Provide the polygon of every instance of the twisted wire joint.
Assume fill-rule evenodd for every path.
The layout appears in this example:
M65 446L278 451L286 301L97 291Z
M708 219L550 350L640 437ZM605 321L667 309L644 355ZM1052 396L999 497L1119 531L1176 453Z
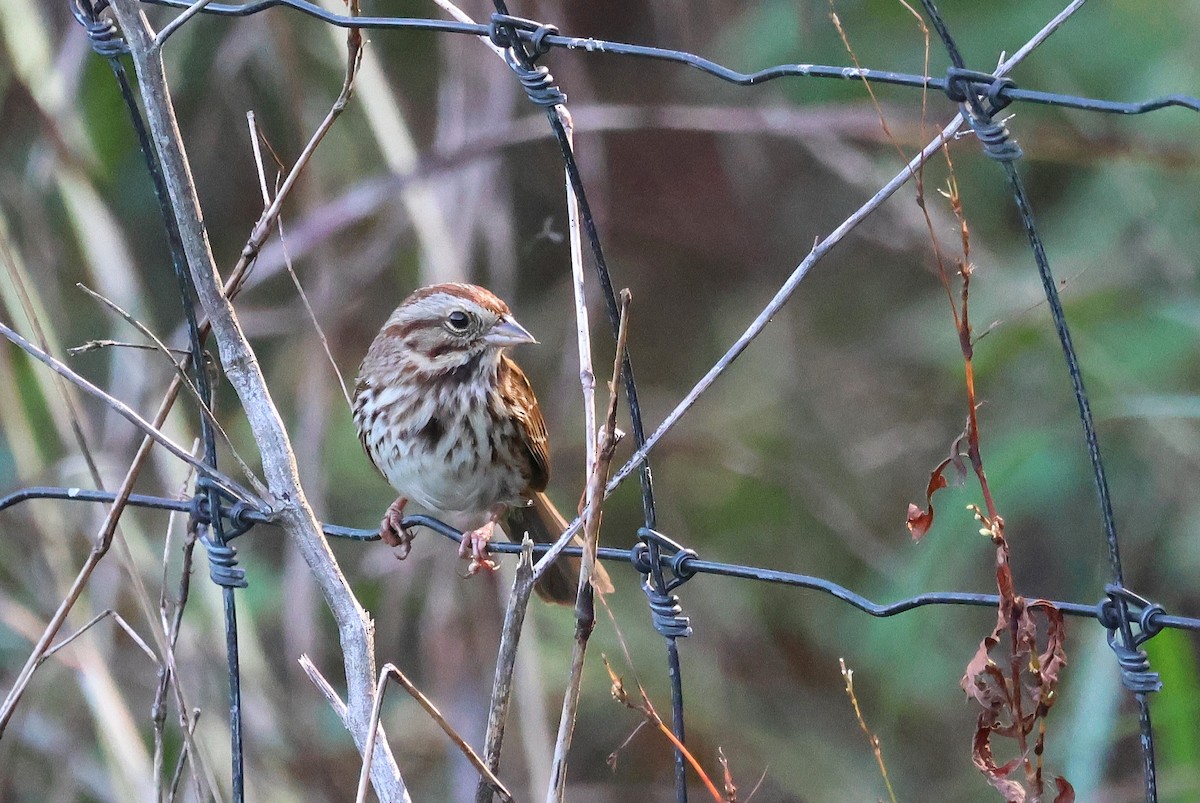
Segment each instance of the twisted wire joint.
M1106 598L1098 605L1097 618L1108 630L1107 642L1116 656L1121 673L1122 684L1133 693L1146 693L1160 691L1163 685L1159 673L1150 670L1149 658L1141 646L1163 629L1157 618L1165 614L1164 608L1119 585L1111 584L1106 586ZM1120 608L1119 601L1123 601L1128 608L1137 612L1137 629L1132 631L1132 644L1126 644L1120 620Z
M100 16L102 11L108 6L107 0L73 0L71 8L74 17L86 32L93 50L98 54L107 58L114 58L129 53L128 46L120 36L120 32L115 22L110 18Z
M1023 152L1017 142L1013 140L1005 124L994 119L994 115L1011 103L1007 91L1015 87L1015 83L1007 77L998 77L989 73L954 67L947 69L945 93L949 99L959 104L964 114L982 145L987 156L1000 162L1011 162L1021 158Z
M256 523L250 518L255 508L243 500L236 500L232 507L226 507L220 503L220 498L228 496L204 476L196 481L196 491L190 503L190 516L196 523L210 527L215 520L220 520L222 533L227 541L243 534ZM228 588L247 588L244 569L237 566L237 549L229 544L219 544L209 534L210 530L199 539L205 547L209 563L210 578L218 585ZM218 499L218 508L214 515L210 501L213 495Z
M488 27L490 40L498 47L505 49L505 61L517 76L526 94L533 103L545 109L566 103L566 95L557 86L547 67L535 65L536 59L550 50L545 38L558 32L558 27L508 15L496 13L492 15ZM518 31L528 32L529 47Z

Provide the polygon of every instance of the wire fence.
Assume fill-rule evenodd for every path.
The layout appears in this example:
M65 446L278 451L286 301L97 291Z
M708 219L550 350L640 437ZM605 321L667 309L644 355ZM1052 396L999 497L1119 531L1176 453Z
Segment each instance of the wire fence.
M302 0L262 0L239 5L168 0L142 1L187 10L159 33L159 46L197 13L236 19L280 7L342 28L372 30L402 29L484 37L505 53L506 62L533 104L544 109L580 207L581 221L615 337L619 324L619 302L572 146L556 110L567 98L540 59L556 48L581 57L611 56L662 61L692 67L715 79L745 87L782 79L821 78L885 84L943 93L961 109L961 117L1004 176L1025 229L1065 361L1091 463L1109 557L1111 579L1098 602L1050 601L1062 614L1096 620L1106 630L1123 682L1137 701L1146 801L1158 800L1149 695L1162 686L1141 646L1165 627L1200 632L1200 618L1175 615L1125 585L1117 531L1100 446L1078 358L1025 185L1016 165L1023 153L998 115L1012 104L1032 103L1106 114L1137 115L1173 106L1200 112L1200 99L1179 94L1129 103L1020 88L1004 74L1072 15L1082 2L1071 3L995 73L969 69L936 3L922 0L921 7L952 64L943 78L853 67L804 64L781 65L743 74L689 52L564 35L555 26L514 16L500 0L488 24L426 19L339 15ZM718 575L821 591L874 617L888 617L930 605L1003 606L1004 594L932 592L881 604L820 577L707 560L658 531L649 455L652 449L778 312L813 266L914 173L961 125L956 120L873 198L812 250L749 328L653 432L646 433L629 353L624 354L623 379L636 453L608 482L609 493L634 473L640 477L644 522L632 549L599 548L599 559L631 563L640 576L654 626L663 637L672 694L672 728L680 745L686 744L683 670L677 642L693 632L675 591L698 575ZM228 670L233 800L244 800L242 721L235 589L247 586L232 541L273 518L266 506L250 492L240 496L219 480L216 437L210 416L201 414L202 462L210 471L198 481L191 500L60 487L27 488L0 499L0 511L30 499L54 499L146 507L184 512L200 527L213 581L223 589ZM204 409L211 409L213 388L203 362L206 331L197 320L195 294L159 161L121 59L129 52L103 0L72 0L72 9L97 53L108 60L129 112L161 208L189 333L189 372ZM406 525L423 526L458 542L462 533L428 516L409 516ZM676 800L688 800L687 767L683 750L675 750ZM377 540L377 532L323 524L326 536L358 540ZM518 554L520 545L495 542L492 551ZM534 553L543 555L551 546L537 545ZM567 547L563 552L579 556L581 549Z

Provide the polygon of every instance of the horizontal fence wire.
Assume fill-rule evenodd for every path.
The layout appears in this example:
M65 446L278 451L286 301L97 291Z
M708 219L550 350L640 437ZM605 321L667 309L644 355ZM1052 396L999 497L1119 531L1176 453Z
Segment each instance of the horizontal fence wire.
M695 54L684 51L597 39L562 35L555 30L537 37L538 45L589 53L632 57L686 65L726 82L742 86L758 85L780 78L820 78L861 81L949 92L955 80L955 76L935 77L850 66L803 64L780 64L749 73L740 72ZM380 30L407 30L491 37L496 26L425 18L350 16L334 13L305 0L259 0L243 4L210 3L203 8L202 13L220 16L244 17L274 8L290 9L338 27ZM1135 102L1123 102L1019 88L1010 83L999 90L999 97L1009 100L1112 114L1136 115L1178 106L1200 112L1200 98L1184 94L1176 94ZM193 4L192 0L142 0L144 4L186 9ZM523 41L532 42L539 30L526 28L515 31ZM994 78L988 73L974 73L990 81Z
M1000 598L995 594L964 592L927 592L888 603L877 603L841 585L820 577L748 565L701 559L693 550L674 547L660 552L659 565L681 577L699 574L753 580L822 592L876 618L886 618L928 606L955 605L995 608ZM30 500L47 499L102 503L112 503L117 495L111 492L57 487L29 487L0 498L0 511ZM127 504L134 507L191 514L201 521L208 521L210 514L204 497L180 499L133 493ZM253 525L273 523L271 514L243 505L221 507L222 518L232 523L229 541L239 537ZM1108 609L1112 602L1106 597L1098 603L1092 604L1054 600L1046 600L1067 615L1098 620L1107 625L1113 621ZM615 564L627 563L644 575L647 568L645 553L638 548L598 547L599 559ZM1148 620L1155 630L1170 629L1200 632L1200 618L1168 614L1158 605ZM461 531L431 516L413 515L403 518L404 527L423 527L457 544L464 538ZM362 529L322 523L321 529L328 537L365 542L380 540L378 529ZM494 554L520 554L522 545L495 540L487 548ZM535 557L545 554L552 545L534 543L531 548ZM568 546L561 553L570 556L582 556L582 547ZM1141 613L1131 611L1127 616L1132 624L1140 621Z
M1021 151L994 115L1015 101L1110 114L1135 115L1173 107L1200 111L1200 99L1179 93L1130 103L1020 88L1013 81L967 68L936 4L922 0L922 6L952 62L944 78L854 67L786 63L745 74L690 52L559 34L557 27L509 15L502 0L488 24L404 17L354 17L333 13L305 0L262 0L241 4L207 3L197 10L210 16L243 17L276 8L288 9L343 28L390 29L483 36L508 52L508 62L532 101L545 109L576 195L615 336L617 321L616 297L574 154L554 107L567 99L536 59L553 48L682 64L734 85L751 86L782 78L819 78L862 81L941 92L962 108L985 152L1002 165L1026 229L1067 362L1097 486L1114 581L1097 604L1049 600L1063 614L1096 620L1107 629L1125 681L1139 703L1147 801L1157 800L1148 694L1159 686L1140 645L1165 627L1200 632L1200 619L1175 615L1124 587L1113 515L1098 444L1074 348L1029 202L1014 164ZM879 604L824 578L746 565L706 560L656 531L653 492L648 460L643 456L639 462L645 520L632 549L599 547L600 560L627 563L642 576L655 625L666 639L673 692L673 729L682 744L684 728L680 667L676 639L691 634L690 625L672 591L696 575L722 576L820 591L874 617L890 617L922 607L952 605L996 608L999 595L962 592L928 592L889 603ZM229 675L234 800L244 799L234 588L246 584L231 543L256 525L272 523L271 513L208 482L198 482L195 495L188 500L133 493L126 502L131 506L186 513L212 535L206 539L212 579L224 588ZM72 8L97 51L113 64L158 191L191 340L191 368L205 402L210 396L189 280L151 146L118 60L124 51L111 22L100 17L105 0L72 0ZM29 487L0 498L0 511L36 499L113 503L118 494L78 488ZM638 449L647 451L632 369L626 353L624 381ZM403 525L424 527L458 543L463 533L430 516L408 516ZM367 541L379 539L378 532L324 523L322 530L330 537ZM200 415L205 464L216 470L215 438L207 417ZM679 802L688 799L682 752L676 751L676 794ZM186 9L197 5L190 0L141 0L146 4ZM494 553L518 553L520 544L491 543ZM551 545L534 545L534 554L544 554ZM580 547L567 547L564 554L580 555ZM164 39L183 25L164 28Z

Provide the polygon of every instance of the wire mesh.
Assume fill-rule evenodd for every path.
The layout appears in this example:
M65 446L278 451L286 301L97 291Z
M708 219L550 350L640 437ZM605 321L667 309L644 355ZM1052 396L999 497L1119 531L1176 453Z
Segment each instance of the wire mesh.
M1200 112L1200 99L1179 94L1129 103L1025 89L1001 74L970 70L934 0L920 2L952 65L943 78L853 67L816 65L780 65L749 73L739 72L689 52L559 34L555 26L512 16L502 0L495 0L496 11L487 25L427 19L340 16L304 0L264 0L243 4L199 3L199 13L223 17L244 17L280 7L336 26L377 30L402 29L485 37L506 53L506 61L533 105L543 108L580 207L582 223L615 338L620 320L616 293L575 155L556 110L567 98L539 59L555 47L579 55L597 54L656 60L688 66L727 83L747 87L778 79L823 78L893 85L943 93L958 106L985 153L1002 168L1029 242L1065 361L1083 430L1101 513L1112 578L1098 604L1050 601L1064 615L1095 619L1106 629L1125 684L1137 700L1146 801L1158 800L1149 694L1162 687L1141 646L1165 627L1200 632L1200 619L1175 615L1125 586L1114 514L1097 433L1070 330L1025 186L1016 164L1023 154L998 115L1013 103L1034 103L1099 113L1135 115L1175 106ZM820 591L875 617L889 617L929 605L997 606L1002 599L996 594L928 592L889 603L876 603L841 585L819 577L707 560L658 531L649 451L725 367L742 352L826 250L815 249L758 319L656 432L646 435L629 353L624 354L623 381L637 452L610 480L609 493L634 472L640 477L644 524L632 549L599 548L601 560L629 562L642 577L652 622L665 641L672 694L672 727L680 744L686 744L682 670L677 641L692 634L675 590L697 575L718 575ZM128 505L185 512L203 528L212 581L222 586L228 666L233 800L244 800L243 753L235 589L247 586L231 542L255 526L271 522L270 512L202 478L189 501L133 493L124 501ZM171 251L189 335L191 371L204 406L212 405L212 389L204 364L203 336L196 317L194 295L158 162L120 58L127 52L113 23L104 16L105 0L72 0L72 9L98 54L108 59L126 105L154 185ZM119 502L119 494L73 488L30 487L0 499L0 511L30 499ZM204 463L217 470L216 438L209 417L200 415ZM421 526L459 542L463 533L429 516L409 516L405 525ZM327 536L357 540L377 540L377 532L323 524ZM688 800L684 754L675 750L676 800ZM142 0L149 4L190 9L189 0ZM1046 36L1080 4L1075 2L1044 29ZM492 551L517 554L520 545L495 543ZM188 19L164 30L163 41ZM567 547L565 554L581 554L580 548ZM549 545L537 545L534 553L543 554Z

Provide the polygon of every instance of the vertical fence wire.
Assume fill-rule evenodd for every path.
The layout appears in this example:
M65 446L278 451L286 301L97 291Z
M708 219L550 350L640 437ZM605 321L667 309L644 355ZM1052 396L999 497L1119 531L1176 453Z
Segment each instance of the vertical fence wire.
M1200 111L1200 100L1179 94L1137 103L1121 103L1018 89L1011 80L969 70L934 0L920 1L952 64L944 79L887 72L806 65L783 65L749 74L739 73L692 54L664 49L560 36L556 27L509 15L505 0L493 0L496 11L487 27L435 20L339 17L302 0L270 0L238 6L213 3L188 10L171 31L196 12L243 16L280 4L344 27L402 27L486 36L508 53L507 61L532 102L544 109L579 204L580 214L615 339L619 323L619 304L575 154L556 108L567 99L537 59L553 47L593 50L688 64L743 87L786 75L869 80L940 90L960 105L985 152L1002 166L1031 248L1064 357L1082 425L1099 502L1113 580L1099 606L1053 603L1071 615L1095 617L1109 632L1109 642L1117 656L1123 682L1137 700L1146 801L1158 800L1149 694L1162 686L1140 645L1166 626L1200 631L1200 620L1167 615L1163 608L1125 588L1113 509L1093 417L1067 321L1027 192L1015 164L1022 152L996 114L1016 99L1110 113L1137 114L1174 105ZM878 605L824 579L699 560L696 554L658 532L651 467L647 459L639 467L644 522L633 550L600 548L601 559L630 561L641 574L654 625L666 640L668 673L672 691L672 727L682 745L685 731L681 669L677 639L692 633L673 590L699 571L823 590L875 616L889 616L926 604L995 605L994 595L929 593L890 605ZM74 16L84 28L95 51L108 61L127 109L159 203L187 325L190 369L203 407L199 412L204 464L217 468L216 437L211 416L212 384L207 371L190 276L155 151L120 57L128 52L112 21L102 16L106 0L69 0ZM233 800L244 801L244 771L235 589L247 586L230 541L267 516L200 477L189 509L198 522L210 561L210 578L222 588L228 676ZM624 388L636 447L647 442L628 349L622 356ZM30 497L100 501L112 495L65 489L27 489L0 500L0 509ZM674 750L675 790L678 803L688 800L684 753ZM326 534L369 541L373 534L327 524ZM411 519L452 538L462 534L426 516ZM153 497L140 497L132 503L177 510L180 503ZM143 0L185 8L185 0ZM517 545L497 544L494 551L513 552Z
M1029 242L1065 360L1081 423L1098 499L1113 581L1108 591L1115 607L1121 646L1137 651L1126 599L1119 592L1123 587L1123 574L1113 508L1095 424L1069 327L1041 236L1036 225L1031 203L1015 163L1023 154L1003 124L995 122L994 115L1007 104L997 100L998 92L993 90L987 104L974 87L964 85L955 91L965 115L988 156L1002 167ZM1134 694L1139 714L1139 735L1147 803L1157 801L1157 782L1149 692L1132 684L1126 666L1122 662L1122 679ZM948 27L934 0L920 0L942 43L955 71L966 71L966 64ZM1150 669L1147 662L1140 672L1146 675Z
M494 44L507 48L509 64L517 74L530 100L544 109L554 137L560 149L564 165L579 206L581 220L592 254L598 281L601 286L614 341L618 338L620 323L619 304L572 145L556 108L567 99L554 83L547 68L535 66L536 57L545 53L543 39L558 30L552 26L533 24L509 15L505 0L493 0L496 12L488 29ZM643 576L643 587L651 603L651 613L656 625L666 640L668 675L672 692L672 729L681 746L686 743L681 665L677 637L691 633L659 627L661 604L656 607L654 601L668 598L667 585L663 575L658 540L644 539L649 551L650 572ZM627 348L622 357L622 376L635 444L640 449L645 443L645 432L631 360ZM645 531L653 531L656 525L656 512L650 463L647 459L640 467L640 475ZM687 803L687 765L682 751L674 749L674 771L677 803ZM517 31L518 25L532 31L531 50L527 50ZM683 615L675 598L671 597L670 611L676 617Z
M202 408L199 412L203 463L217 469L217 451L214 425L208 414L212 408L212 384L206 367L202 340L195 309L195 294L165 181L143 116L120 58L128 52L111 20L100 18L91 0L72 0L72 12L85 29L97 53L105 57L110 66L125 105L149 174L162 219L185 317L189 343L189 363ZM223 614L227 662L231 759L231 793L235 803L244 801L244 771L242 716L235 588L247 586L243 571L236 567L236 552L227 542L222 515L222 490L201 476L196 482L196 502L208 506L208 522L198 522L200 538L209 554L211 578L222 588Z

